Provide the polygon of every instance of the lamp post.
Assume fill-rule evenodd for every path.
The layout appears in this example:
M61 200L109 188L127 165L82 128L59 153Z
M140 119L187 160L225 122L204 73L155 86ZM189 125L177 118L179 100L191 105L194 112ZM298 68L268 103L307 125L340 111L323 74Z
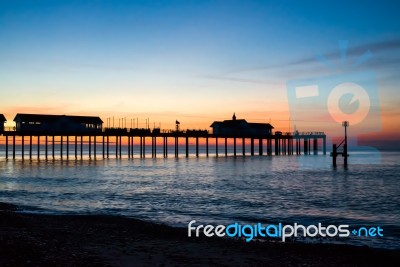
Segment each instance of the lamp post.
M347 167L348 161L347 144L347 127L349 127L349 123L348 121L344 121L343 120L342 125L345 129L345 137L343 150L344 162L344 166Z

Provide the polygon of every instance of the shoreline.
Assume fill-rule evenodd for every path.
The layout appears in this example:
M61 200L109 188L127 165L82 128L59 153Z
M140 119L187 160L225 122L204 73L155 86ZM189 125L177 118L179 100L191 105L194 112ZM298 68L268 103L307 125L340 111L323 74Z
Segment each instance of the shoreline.
M12 204L0 203L0 266L183 266L293 266L400 266L400 251L347 245L268 242L253 242L247 243L241 240L222 238L189 238L185 229L119 216L99 215L47 215L18 213L18 207Z

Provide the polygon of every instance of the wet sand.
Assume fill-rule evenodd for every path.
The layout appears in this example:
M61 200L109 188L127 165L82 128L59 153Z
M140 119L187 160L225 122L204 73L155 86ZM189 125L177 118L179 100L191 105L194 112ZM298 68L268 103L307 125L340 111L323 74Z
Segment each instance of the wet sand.
M344 245L267 242L251 242L222 238L188 238L186 230L124 217L96 215L43 215L18 213L18 207L11 204L0 203L0 266L400 266L400 251L377 249Z

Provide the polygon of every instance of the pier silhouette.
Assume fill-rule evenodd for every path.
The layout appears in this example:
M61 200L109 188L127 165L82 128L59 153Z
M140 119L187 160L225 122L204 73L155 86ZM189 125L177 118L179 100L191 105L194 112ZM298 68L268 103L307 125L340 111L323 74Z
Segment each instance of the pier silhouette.
M212 134L207 130L180 130L180 123L176 120L176 129L164 130L157 128L115 128L111 127L103 128L101 119L97 117L54 115L17 114L15 119L16 127L11 130L1 129L0 133L3 137L3 154L6 159L28 158L32 159L35 155L39 159L54 159L58 156L62 159L83 159L85 154L91 159L104 158L121 158L125 155L130 159L138 156L142 158L149 156L146 152L146 141L151 140L151 158L155 158L160 155L165 158L169 156L168 149L172 143L175 158L182 156L179 152L180 144L184 143L184 157L192 156L189 148L191 141L195 140L195 151L193 155L200 157L200 139L204 145L206 157L212 156L210 150L214 148L216 157L222 156L219 152L219 145L222 139L224 147L223 155L228 157L228 140L233 150L233 156L246 156L246 146L250 146L250 156L292 155L310 155L312 150L314 155L318 155L319 145L322 144L322 153L326 155L326 135L322 132L272 132L272 125L266 124L248 123L244 120L236 120L235 114L232 120L227 120L223 122L213 122L218 124L219 132L214 128ZM157 146L161 138L162 151L157 151ZM241 144L241 151L238 150L238 139ZM258 142L258 150L254 148ZM229 128L223 128L225 124ZM19 142L17 146L17 137Z

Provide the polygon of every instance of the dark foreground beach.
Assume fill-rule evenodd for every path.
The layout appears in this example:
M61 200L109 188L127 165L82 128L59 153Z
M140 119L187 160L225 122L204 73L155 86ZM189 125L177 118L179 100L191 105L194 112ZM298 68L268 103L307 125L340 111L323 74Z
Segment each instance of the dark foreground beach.
M243 241L219 238L188 238L186 230L150 223L128 218L121 217L89 215L85 216L43 215L18 213L17 207L11 204L0 203L0 266L400 266L400 252L398 251L339 245L332 245L265 242L253 242L247 243Z

